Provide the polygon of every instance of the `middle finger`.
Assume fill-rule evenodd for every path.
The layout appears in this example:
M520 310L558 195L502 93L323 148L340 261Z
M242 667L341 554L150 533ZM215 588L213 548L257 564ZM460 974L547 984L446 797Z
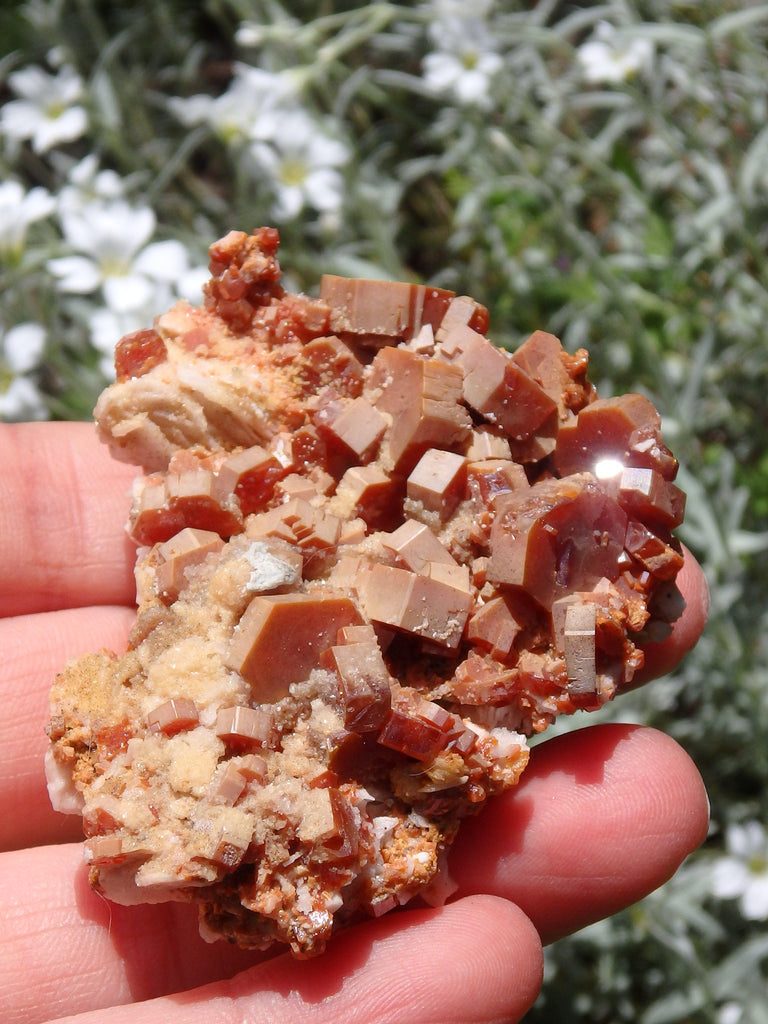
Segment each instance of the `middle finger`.
M69 659L99 648L122 651L135 613L127 607L107 606L94 608L79 608L0 619L0 651L4 652L0 676L0 691L3 695L5 712L0 718L0 749L3 753L3 771L0 778L0 849L10 849L82 837L79 819L54 812L47 795L44 768L44 758L48 743L44 729L49 719L48 695L53 679Z

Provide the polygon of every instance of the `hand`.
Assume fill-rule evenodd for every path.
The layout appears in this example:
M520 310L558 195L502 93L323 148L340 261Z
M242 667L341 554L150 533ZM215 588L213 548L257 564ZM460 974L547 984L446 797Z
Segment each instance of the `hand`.
M541 980L541 944L624 908L664 882L706 835L708 806L700 777L685 753L666 736L649 729L615 725L594 726L539 745L518 789L490 802L482 815L467 822L451 855L451 870L459 885L458 898L440 910L407 909L338 934L322 957L298 964L286 953L270 958L199 940L194 907L178 904L124 908L107 903L89 888L82 861L80 821L51 811L43 774L48 689L66 659L100 647L123 650L133 615L133 548L123 530L133 469L113 461L87 424L0 425L0 642L4 715L0 717L0 829L0 902L5 910L0 942L0 1011L7 1023L64 1019L81 1024L101 1022L108 1006L110 1024L239 1022L244 1020L397 1022L518 1021L535 999ZM648 651L651 671L671 668L696 640L706 619L706 588L699 567L688 557L680 582L689 604L669 641Z

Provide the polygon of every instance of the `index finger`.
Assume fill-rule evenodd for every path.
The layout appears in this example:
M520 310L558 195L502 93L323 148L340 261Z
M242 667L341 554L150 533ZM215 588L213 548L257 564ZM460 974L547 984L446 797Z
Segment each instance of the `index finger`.
M137 469L116 462L98 440L92 423L30 423L0 425L0 569L0 617L91 605L134 603L135 593L132 570L136 550L124 531L130 500L130 486Z

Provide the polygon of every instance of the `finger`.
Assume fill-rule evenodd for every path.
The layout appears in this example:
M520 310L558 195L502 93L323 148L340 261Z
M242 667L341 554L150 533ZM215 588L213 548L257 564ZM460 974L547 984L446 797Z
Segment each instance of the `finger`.
M461 893L492 892L519 905L535 924L546 943L629 906L668 880L683 861L705 838L708 824L708 802L701 777L687 754L667 736L652 729L620 725L600 725L567 734L536 746L518 788L488 803L479 817L465 823L452 852L451 867Z
M674 624L671 636L662 643L651 643L644 647L645 664L626 689L631 689L673 670L697 642L706 625L710 606L708 585L702 569L688 549L684 549L684 563L676 581L686 603L683 613Z
M528 1011L540 989L543 965L538 935L516 907L492 897L471 897L439 910L406 912L341 934L323 958L297 966L284 955L231 982L191 994L181 1007L178 999L162 999L133 1010L133 1015L115 1016L116 1024L149 1024L159 1017L170 1024L205 1024L215 1012L221 1024L238 1024L244 1018L288 1024L300 1020L312 1024L333 1024L345 1018L375 1024L453 1024L502 1020L514 1024Z
M3 713L0 717L0 749L3 754L3 771L0 775L0 849L10 849L74 839L83 836L79 818L54 812L48 799L44 770L44 758L48 743L44 730L49 718L48 694L54 678L69 659L102 647L120 652L125 649L127 634L135 614L125 606L70 609L0 620L0 650L4 653L0 670L0 692L3 696Z
M82 423L0 424L0 550L0 615L15 615L73 606L133 603L135 595L132 571L135 550L124 531L130 502L130 484L137 471L115 461L97 439L93 425Z
M103 1021L103 1008L147 1000L143 1005L110 1010L110 1024L156 1022L187 1024L249 1020L290 1021L333 1021L344 1020L429 1022L517 1020L533 1002L541 980L541 953L537 934L517 908L493 897L473 897L437 911L408 911L340 933L319 959L298 963L288 953L253 966L230 982L226 980L259 958L219 942L209 947L198 938L191 906L171 905L124 908L105 904L87 887L76 847L60 847L0 856L0 893L11 910L0 938L0 991L5 1002L3 1019L28 1020L83 1013L80 1024ZM166 999L161 996L204 984L214 978L223 979L213 986ZM12 897L34 878L31 901Z
M4 909L4 926L0 933L0 1018L4 1021L42 1021L68 1014L149 997L228 976L253 964L254 958L223 943L208 946L199 937L195 907L182 903L127 908L106 902L89 887L80 843L0 853L0 904Z

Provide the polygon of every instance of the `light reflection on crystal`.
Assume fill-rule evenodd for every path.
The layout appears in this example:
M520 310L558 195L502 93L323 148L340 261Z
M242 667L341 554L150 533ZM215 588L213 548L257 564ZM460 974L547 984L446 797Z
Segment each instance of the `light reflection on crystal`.
M618 459L610 457L598 460L594 467L594 474L597 479L602 480L608 479L620 475L625 469L624 463Z

